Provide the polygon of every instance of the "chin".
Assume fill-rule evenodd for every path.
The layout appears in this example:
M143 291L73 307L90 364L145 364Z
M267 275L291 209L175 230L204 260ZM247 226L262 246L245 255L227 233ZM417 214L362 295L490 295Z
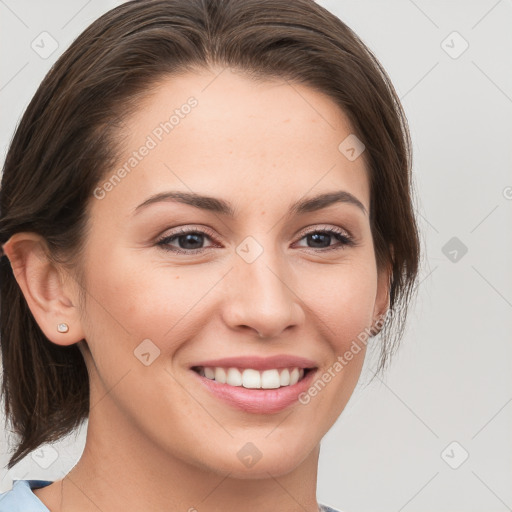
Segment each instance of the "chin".
M319 441L316 445L309 440L300 441L297 437L293 443L286 444L277 439L273 441L264 438L254 439L254 442L234 440L230 447L224 445L222 452L210 452L208 458L202 455L200 464L209 471L213 471L223 476L227 474L236 479L261 479L284 476L293 471L311 457L314 467L318 464ZM306 448L308 444L312 444L310 448ZM293 439L291 432L289 437Z

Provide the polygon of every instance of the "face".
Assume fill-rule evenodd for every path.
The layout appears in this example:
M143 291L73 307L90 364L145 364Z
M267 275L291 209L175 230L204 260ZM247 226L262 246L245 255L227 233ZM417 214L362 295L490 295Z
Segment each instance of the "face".
M125 119L121 159L97 188L90 204L90 229L83 255L86 297L82 312L92 390L102 405L92 408L88 427L109 429L113 437L129 431L131 438L149 441L166 455L207 470L247 478L283 474L298 466L312 453L345 406L359 377L365 353L364 346L343 364L339 361L387 304L386 280L377 271L369 221L370 191L363 157L350 161L337 147L352 131L346 117L329 98L305 86L270 80L258 83L230 70L213 72L201 71L163 80L132 117ZM254 465L246 456L261 457Z

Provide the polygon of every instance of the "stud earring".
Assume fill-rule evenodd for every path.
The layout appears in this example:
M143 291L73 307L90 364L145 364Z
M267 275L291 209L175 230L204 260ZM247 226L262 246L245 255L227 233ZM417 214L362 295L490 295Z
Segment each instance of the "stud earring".
M57 331L61 333L65 333L69 331L69 327L68 324L64 323L61 323L57 325Z

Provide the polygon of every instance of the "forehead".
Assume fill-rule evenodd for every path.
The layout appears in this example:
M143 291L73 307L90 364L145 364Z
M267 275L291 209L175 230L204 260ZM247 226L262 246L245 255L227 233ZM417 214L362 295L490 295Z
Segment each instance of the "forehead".
M292 203L300 197L341 188L351 192L369 209L369 192L366 168L362 157L350 161L338 146L353 133L348 119L331 98L303 84L291 83L281 79L253 80L234 70L215 68L164 78L141 103L136 113L125 119L120 157L115 168L104 177L108 180L119 169L124 168L123 179L114 185L108 195L108 203L117 202L120 207L139 203L149 195L172 189L228 197L234 194L248 201L261 201L266 204L281 203L288 194Z

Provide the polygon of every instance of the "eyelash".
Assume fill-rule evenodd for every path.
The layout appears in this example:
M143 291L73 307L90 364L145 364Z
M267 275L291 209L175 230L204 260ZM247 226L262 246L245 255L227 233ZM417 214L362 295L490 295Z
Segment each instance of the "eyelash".
M207 229L190 229L182 228L171 234L161 238L156 241L156 245L167 251L179 254L183 254L192 255L200 253L212 247L186 250L169 246L170 242L182 236L190 234L200 234L207 235L212 241L217 242L213 233ZM311 234L322 234L333 235L340 243L336 245L325 248L314 248L302 247L317 252L324 252L332 250L338 250L357 245L354 239L343 230L333 227L326 229L317 229L302 233L300 240Z

